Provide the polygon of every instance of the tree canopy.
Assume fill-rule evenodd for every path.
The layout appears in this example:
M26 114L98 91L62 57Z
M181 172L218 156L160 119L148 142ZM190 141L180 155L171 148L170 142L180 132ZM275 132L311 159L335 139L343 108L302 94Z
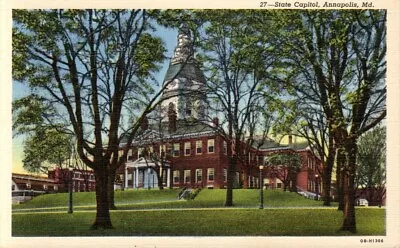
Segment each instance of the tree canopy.
M13 79L22 83L31 90L29 95L17 101L14 107L14 122L19 131L26 131L39 126L57 127L64 132L73 134L76 141L76 149L80 159L94 171L96 179L97 211L96 220L92 227L111 227L109 212L109 203L113 201L112 189L116 170L124 161L129 148L128 144L133 140L141 119L155 104L160 94L155 92L156 83L154 76L164 58L165 47L162 40L154 35L151 18L147 10L13 10L13 49L12 53ZM121 142L124 138L127 142L120 157ZM29 116L32 107L39 115ZM31 102L39 103L31 106Z

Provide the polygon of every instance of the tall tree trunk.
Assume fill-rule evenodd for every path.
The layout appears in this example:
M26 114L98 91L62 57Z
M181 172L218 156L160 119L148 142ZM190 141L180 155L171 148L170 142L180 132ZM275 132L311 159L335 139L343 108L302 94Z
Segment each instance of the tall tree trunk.
M330 206L331 204L331 196L330 198L331 190L332 170L334 165L334 161L336 156L336 151L334 147L333 138L333 137L328 138L330 139L328 151L328 155L326 161L323 171L322 181L323 185L323 205L326 206ZM338 176L337 179L338 181Z
M96 181L96 198L97 208L96 217L95 221L92 226L93 229L102 228L112 228L112 226L109 209L108 194L108 178L109 180L108 172L108 168L105 164L94 170Z
M356 231L355 205L355 182L356 162L357 146L356 141L352 139L346 145L346 161L344 173L344 219L343 224L341 230L349 231L355 233Z
M343 174L345 159L345 155L343 150L342 149L338 149L337 152L337 160L336 158L337 163L336 174L337 184L337 188L338 206L338 210L343 211L344 209L344 186L345 188L344 181L344 172Z
M163 180L164 176L163 176L165 172L164 173L164 169L160 169L158 173L156 172L157 177L158 181L158 184L159 190L163 190L164 189ZM167 180L168 182L168 179Z
M233 206L233 187L236 171L236 155L232 155L234 156L229 156L228 169L227 182L227 186L226 197L225 206Z
M327 165L324 167L323 178L322 176L323 190L323 205L326 206L330 206L331 204L330 190L331 186L332 168L330 170Z
M113 210L117 209L115 205L114 192L114 186L116 171L112 169L109 170L108 183L107 187L108 191L108 195L109 209L113 209Z

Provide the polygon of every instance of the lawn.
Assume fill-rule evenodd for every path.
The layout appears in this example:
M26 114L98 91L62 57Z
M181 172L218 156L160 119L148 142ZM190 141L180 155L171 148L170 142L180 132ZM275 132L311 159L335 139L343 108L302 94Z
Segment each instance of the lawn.
M133 204L153 202L172 201L177 199L177 196L180 191L179 189L173 189L171 190L135 190L115 191L115 203L120 205L127 204ZM15 204L11 207L14 209L39 208L44 208L55 207L55 208L68 206L69 193L57 193L55 194L51 194L41 195L34 198L33 199L22 204ZM96 202L95 197L95 192L73 192L73 203L75 207L86 206L95 206Z
M91 225L95 218L95 192L82 192L73 194L74 214L67 214L68 194L61 194L43 195L23 204L13 205L12 226L12 236L339 236L353 234L338 231L342 223L342 213L334 208L322 208L322 202L304 198L298 194L276 190L264 190L264 203L265 209L259 210L259 190L252 189L248 190L239 189L233 191L234 208L224 208L226 190L206 189L201 191L194 200L177 200L178 190L136 190L116 191L115 200L118 210L112 210L111 215L114 229L108 230L90 230ZM385 235L385 209L369 208L356 208L358 235Z
M226 209L153 210L127 211L112 211L111 215L114 228L107 230L90 230L90 226L95 217L95 212L76 212L72 214L62 213L21 213L13 214L12 223L12 236L19 236L331 236L354 235L347 232L338 232L342 219L342 213L333 208L323 209L319 208L311 209L241 209L230 208ZM358 230L357 235L385 235L385 227L384 223L385 215L384 209L370 208L358 208L356 212Z
M183 208L196 208L223 207L227 190L219 189L203 189L194 200L178 200L177 196L180 190L174 189L172 190L137 190L115 191L115 203L118 209L122 210L135 209L150 209ZM307 199L295 193L289 192L285 192L278 190L264 190L264 205L267 207L300 207L321 206L323 202ZM68 205L68 193L52 194L39 196L29 201L19 205L13 205L13 210L18 210L29 209L32 211L43 211L42 207L48 212L51 207L55 211L62 209L66 209ZM259 206L259 190L253 189L238 189L233 191L234 207L250 207L255 208ZM95 196L94 192L80 192L73 194L73 204L75 210L88 210L95 209Z

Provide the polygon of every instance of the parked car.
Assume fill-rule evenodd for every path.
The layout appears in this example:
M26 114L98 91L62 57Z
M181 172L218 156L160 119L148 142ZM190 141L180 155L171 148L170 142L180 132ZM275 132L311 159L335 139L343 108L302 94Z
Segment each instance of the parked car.
M368 206L369 203L368 202L366 199L361 198L357 200L357 205L360 206Z

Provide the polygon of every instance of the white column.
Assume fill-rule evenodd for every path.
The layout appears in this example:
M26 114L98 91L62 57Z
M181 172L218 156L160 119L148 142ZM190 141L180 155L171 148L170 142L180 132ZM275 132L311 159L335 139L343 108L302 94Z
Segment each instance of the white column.
M169 189L170 185L170 168L168 168L167 171L167 186Z
M132 168L132 188L135 188L135 184L136 180L135 178L136 172L136 168Z
M128 169L126 165L125 166L125 176L124 174L125 179L124 177L125 181L124 188L127 189L128 187Z
M139 169L137 166L135 173L136 171L136 174L135 177L136 175L135 188L138 188L138 184L139 174Z

